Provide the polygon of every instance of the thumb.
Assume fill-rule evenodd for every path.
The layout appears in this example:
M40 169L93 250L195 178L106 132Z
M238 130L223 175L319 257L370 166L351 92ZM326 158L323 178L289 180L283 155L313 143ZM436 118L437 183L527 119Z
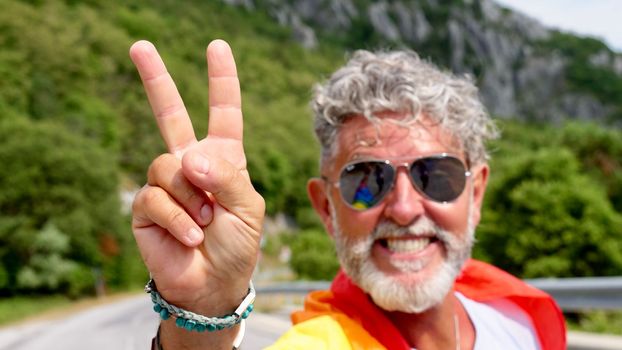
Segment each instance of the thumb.
M190 150L182 157L182 170L187 179L197 187L212 194L216 202L260 233L265 209L265 203L262 197L256 191L247 177L231 163L220 157L205 154L198 150Z

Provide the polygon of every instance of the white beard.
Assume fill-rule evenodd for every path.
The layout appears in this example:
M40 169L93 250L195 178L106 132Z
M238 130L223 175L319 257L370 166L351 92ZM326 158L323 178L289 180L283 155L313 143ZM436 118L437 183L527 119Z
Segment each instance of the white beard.
M363 290L370 295L376 305L387 311L399 311L407 313L420 313L440 303L446 296L452 287L465 261L470 257L474 239L474 228L470 219L471 204L469 210L469 221L464 235L458 235L442 229L427 217L423 217L414 224L408 227L403 227L388 221L381 222L370 235L359 239L352 239L350 235L343 233L335 217L332 217L336 249L340 264L350 278ZM379 270L372 260L371 252L375 239L382 238L403 236L407 234L416 235L433 233L446 250L446 256L438 271L431 273L431 277L425 281L411 282L388 275ZM421 262L413 263L393 263L394 267L403 273L416 272L423 268Z

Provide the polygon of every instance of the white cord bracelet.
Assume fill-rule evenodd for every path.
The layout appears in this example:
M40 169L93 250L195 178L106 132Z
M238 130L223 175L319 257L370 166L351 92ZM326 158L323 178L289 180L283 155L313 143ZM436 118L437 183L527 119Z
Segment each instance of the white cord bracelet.
M253 309L256 293L252 281L249 282L249 287L247 295L233 313L220 317L209 317L197 314L168 303L158 292L154 280L151 278L145 287L145 292L149 293L154 304L153 310L157 312L162 320L167 320L172 316L176 318L175 323L177 327L185 329L189 331L204 332L206 331L211 332L233 327L237 324L240 324L240 328L232 346L234 350L238 349L241 343L245 333L245 320ZM162 349L159 340L159 330L155 342L158 349Z

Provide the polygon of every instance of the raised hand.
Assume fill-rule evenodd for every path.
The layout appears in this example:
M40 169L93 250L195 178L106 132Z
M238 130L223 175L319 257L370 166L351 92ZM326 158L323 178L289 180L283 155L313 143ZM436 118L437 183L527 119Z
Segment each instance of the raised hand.
M155 282L162 297L172 304L208 316L221 316L232 312L246 294L250 278L256 263L265 205L263 199L253 188L246 167L247 163L242 144L243 126L239 81L231 49L224 41L216 40L207 47L209 86L209 129L206 138L197 141L190 119L174 83L154 46L150 42L140 41L131 46L130 55L138 70L162 136L169 151L153 161L148 172L148 182L136 197L133 208L133 231L143 259ZM165 322L162 326L162 338L173 346L198 347L208 344L214 348L219 344L230 350L231 331L199 334L176 330Z

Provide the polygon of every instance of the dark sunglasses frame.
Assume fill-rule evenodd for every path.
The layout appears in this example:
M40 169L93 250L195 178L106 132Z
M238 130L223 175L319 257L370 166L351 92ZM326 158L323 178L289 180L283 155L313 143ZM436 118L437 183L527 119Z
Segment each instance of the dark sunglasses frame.
M380 204L392 190L395 185L399 168L406 168L412 185L423 197L429 200L440 203L449 203L454 201L465 191L467 179L472 175L469 168L464 162L457 157L453 155L445 153L430 155L416 158L380 159L365 159L357 160L347 163L340 169L338 181L330 181L327 177L322 177L326 182L339 189L340 195L344 203L354 210L363 211L373 208ZM369 207L363 208L354 206L345 196L343 187L346 186L342 183L349 169L355 166L365 164L372 164L374 163L389 166L390 172L383 175L389 175L390 184L381 189L376 195L373 202ZM413 167L419 164L419 166L429 161L439 162L445 160L453 163L452 166L460 165L462 169L458 172L463 178L458 179L461 186L459 190L455 190L452 197L445 199L435 198L425 191L427 190L421 186L413 176ZM401 161L403 159L411 159L407 162Z

